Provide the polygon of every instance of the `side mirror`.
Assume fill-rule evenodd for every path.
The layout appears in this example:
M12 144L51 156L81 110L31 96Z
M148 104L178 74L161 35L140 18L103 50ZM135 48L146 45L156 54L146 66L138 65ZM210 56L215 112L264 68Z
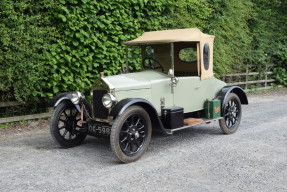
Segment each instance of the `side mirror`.
M169 77L173 78L174 76L174 70L173 69L169 69L168 74Z

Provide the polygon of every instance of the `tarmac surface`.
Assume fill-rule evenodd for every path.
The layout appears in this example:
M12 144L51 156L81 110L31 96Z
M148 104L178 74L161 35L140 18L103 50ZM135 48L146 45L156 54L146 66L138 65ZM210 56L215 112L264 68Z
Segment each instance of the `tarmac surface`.
M152 136L152 140L148 150L141 159L136 162L128 164L119 163L113 156L108 139L89 137L78 147L67 149L60 148L51 138L47 121L35 121L5 129L0 130L0 192L7 192L29 191L34 192L45 191L49 192L70 191L160 191L213 191L261 191L273 191L280 192L287 191L287 89L283 89L266 93L254 94L249 94L249 105L243 106L243 116L239 130L233 135L224 135L221 131L217 122L197 126L193 128L176 132L171 136L165 136L158 134Z

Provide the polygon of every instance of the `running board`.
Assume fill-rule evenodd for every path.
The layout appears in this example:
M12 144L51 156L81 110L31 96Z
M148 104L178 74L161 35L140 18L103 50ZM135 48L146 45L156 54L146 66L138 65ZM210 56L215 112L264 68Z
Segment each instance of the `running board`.
M165 129L165 130L167 134L171 134L176 131L193 127L193 126L205 123L210 123L210 122L222 119L222 117L218 117L220 118L211 119L197 118L192 118L184 119L184 126L178 128L170 129Z

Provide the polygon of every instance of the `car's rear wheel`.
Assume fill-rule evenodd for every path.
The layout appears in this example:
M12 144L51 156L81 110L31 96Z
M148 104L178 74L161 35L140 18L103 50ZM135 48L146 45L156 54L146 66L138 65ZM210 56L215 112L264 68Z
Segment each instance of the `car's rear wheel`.
M50 125L50 131L53 138L60 146L67 148L76 146L82 143L86 137L85 133L81 132L82 129L83 131L83 126L80 122L81 116L80 118L80 114L74 105L69 101L63 101L56 107L52 115Z
M132 106L127 109L119 116L115 120L112 127L111 132L110 141L111 147L114 153L119 160L125 163L133 162L137 160L144 154L147 149L151 139L151 134L152 130L151 121L149 116L147 112L142 108L138 106Z
M219 120L219 123L220 127L225 134L232 134L236 132L240 124L242 112L241 104L240 100L236 94L232 93L229 93L227 97L225 102L223 103L224 107L222 112L223 118Z

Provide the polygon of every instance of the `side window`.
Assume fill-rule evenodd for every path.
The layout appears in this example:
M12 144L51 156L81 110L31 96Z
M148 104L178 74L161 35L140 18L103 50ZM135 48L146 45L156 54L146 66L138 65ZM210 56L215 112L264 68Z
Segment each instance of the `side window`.
M183 76L198 76L198 43L194 42L194 43L187 42L189 43L179 42L181 43L175 44L175 66L174 64L175 71L175 75L180 77Z
M204 45L203 53L203 57L204 69L207 70L209 69L209 53L210 55L209 50L209 45L210 44L206 43Z
M189 47L187 48L181 49L179 52L179 59L184 62L196 62L197 60L197 51L196 47Z

